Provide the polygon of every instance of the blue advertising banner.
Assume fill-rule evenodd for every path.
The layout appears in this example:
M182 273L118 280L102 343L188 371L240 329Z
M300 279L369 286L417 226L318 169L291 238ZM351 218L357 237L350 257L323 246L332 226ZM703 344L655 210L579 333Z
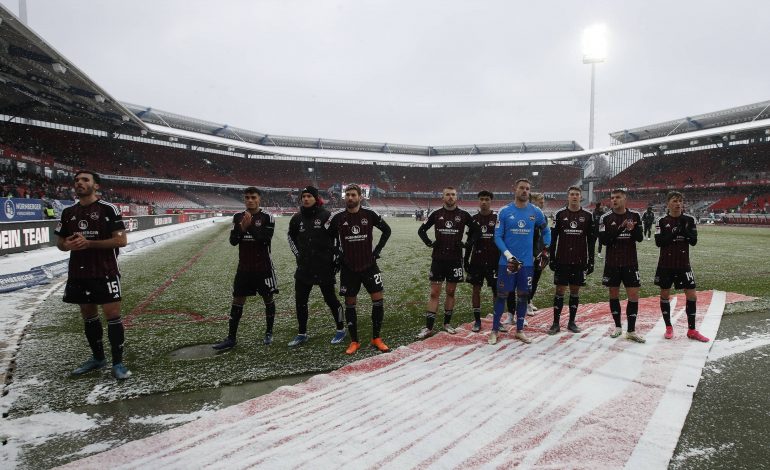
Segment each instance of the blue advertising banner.
M42 200L36 199L10 198L0 199L2 202L2 210L0 210L0 222L11 222L37 220L42 220L44 204Z

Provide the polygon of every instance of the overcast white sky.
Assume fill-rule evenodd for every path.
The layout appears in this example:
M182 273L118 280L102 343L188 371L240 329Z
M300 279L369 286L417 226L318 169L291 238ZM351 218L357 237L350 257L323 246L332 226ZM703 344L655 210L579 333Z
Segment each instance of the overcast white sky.
M757 0L706 1L626 1L358 0L131 0L27 0L30 26L117 99L262 132L287 135L430 145L556 140L576 140L587 149L590 84L590 66L582 64L581 31L590 24L603 22L609 30L608 60L597 68L597 96L596 147L609 144L608 132L770 99L770 2ZM5 6L18 14L18 0L0 0Z

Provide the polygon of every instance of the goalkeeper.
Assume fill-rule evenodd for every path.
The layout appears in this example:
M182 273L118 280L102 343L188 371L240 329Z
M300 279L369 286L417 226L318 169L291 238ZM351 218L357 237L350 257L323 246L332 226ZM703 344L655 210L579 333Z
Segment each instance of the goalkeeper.
M514 202L504 207L499 213L495 233L495 242L502 254L499 262L497 296L495 303L492 331L488 343L496 345L501 316L504 310L508 293L515 290L518 298L516 310L516 332L513 337L525 343L532 342L523 331L525 318L534 271L534 260L533 247L535 230L540 228L544 247L540 257L547 259L551 236L547 221L542 211L537 207L529 202L531 183L528 179L518 179L514 186L515 198Z

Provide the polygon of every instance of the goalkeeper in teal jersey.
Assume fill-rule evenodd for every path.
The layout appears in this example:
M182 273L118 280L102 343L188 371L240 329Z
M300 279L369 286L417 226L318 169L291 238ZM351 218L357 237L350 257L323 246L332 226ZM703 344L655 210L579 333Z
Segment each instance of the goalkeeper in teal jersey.
M552 239L547 219L539 208L529 202L531 183L526 179L518 179L514 186L515 200L500 210L495 231L495 242L501 253L499 264L497 296L495 303L493 325L489 340L489 344L495 344L502 314L504 310L508 293L515 290L518 298L516 310L516 332L514 337L525 343L532 342L523 332L524 323L534 271L533 239L536 228L540 228L545 248L540 256L549 257L548 248Z

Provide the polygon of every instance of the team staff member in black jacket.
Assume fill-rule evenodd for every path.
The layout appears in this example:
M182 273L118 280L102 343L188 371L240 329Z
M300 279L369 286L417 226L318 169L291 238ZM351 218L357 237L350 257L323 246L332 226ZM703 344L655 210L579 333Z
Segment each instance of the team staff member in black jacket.
M308 340L307 329L309 296L313 286L318 285L335 321L337 331L331 341L332 344L340 344L345 338L344 322L344 309L336 296L334 287L338 253L337 243L324 226L332 214L322 207L323 203L316 188L308 185L301 192L301 210L290 219L288 237L289 245L296 258L297 266L295 273L295 301L299 327L298 334L288 345L295 348Z
M648 240L650 240L652 235L651 233L652 227L655 223L655 215L650 205L647 209L642 216L643 228L643 236L647 237Z
M255 187L247 187L244 191L245 211L235 214L233 218L233 228L230 233L229 241L231 245L239 247L239 261L233 285L233 296L230 314L228 336L222 341L212 347L216 350L225 350L235 347L238 326L242 315L246 297L260 295L265 305L266 330L263 342L266 346L272 343L274 318L276 310L273 295L278 293L277 280L271 257L271 242L274 232L275 224L274 217L260 208L261 192Z

